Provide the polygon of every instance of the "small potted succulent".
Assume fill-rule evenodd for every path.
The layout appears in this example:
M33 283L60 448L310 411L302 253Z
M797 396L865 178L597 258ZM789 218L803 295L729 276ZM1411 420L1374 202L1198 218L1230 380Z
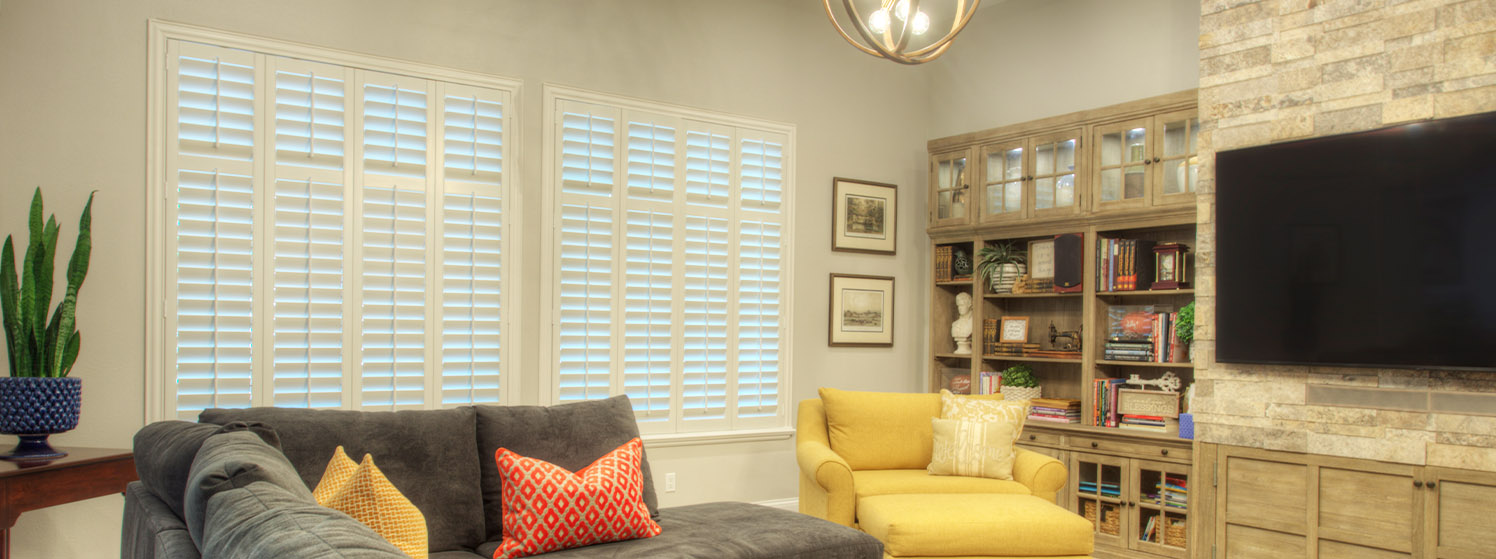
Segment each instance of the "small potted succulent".
M81 346L81 334L77 331L75 314L78 291L86 275L91 248L91 194L80 219L78 237L66 271L67 284L61 300L54 308L52 304L55 252L59 226L54 216L48 217L44 225L41 191L37 188L29 213L29 238L18 270L13 239L8 235L0 249L0 320L3 324L10 377L0 377L0 433L16 435L21 439L13 451L0 457L11 460L46 460L66 456L65 452L56 451L45 441L49 435L70 430L77 426L81 404L81 379L67 377L78 356Z
M1034 376L1032 368L1027 365L1021 364L1007 368L1001 372L1001 385L1000 390L1005 400L1024 401L1042 397L1042 389Z
M985 246L978 251L978 268L981 275L990 282L992 293L1010 293L1016 280L1026 273L1026 255L1013 241Z

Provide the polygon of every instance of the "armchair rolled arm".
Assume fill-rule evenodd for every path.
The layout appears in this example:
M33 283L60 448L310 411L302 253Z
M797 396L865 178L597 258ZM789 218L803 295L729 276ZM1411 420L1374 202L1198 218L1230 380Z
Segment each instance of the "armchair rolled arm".
M1013 473L1014 480L1029 488L1034 496L1053 502L1057 493L1068 482L1068 471L1062 462L1054 458L1021 448L1016 448Z
M852 470L846 460L830 449L824 410L819 399L801 401L797 422L796 457L800 473L800 487L799 504L800 512L850 527L855 524L855 496Z

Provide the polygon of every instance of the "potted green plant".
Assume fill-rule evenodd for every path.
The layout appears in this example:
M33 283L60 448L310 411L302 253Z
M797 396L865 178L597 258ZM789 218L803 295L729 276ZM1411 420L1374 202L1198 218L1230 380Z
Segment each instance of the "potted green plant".
M61 300L54 309L52 305L55 251L59 228L55 216L49 216L44 224L41 192L39 187L34 195L29 214L29 237L18 277L13 236L7 236L0 253L0 320L3 324L10 376L0 378L0 433L17 435L21 440L10 454L0 457L13 460L35 460L54 459L67 454L53 449L46 441L48 435L71 430L77 426L81 404L81 379L67 377L78 356L81 346L81 335L76 328L75 314L78 291L86 275L91 248L91 194L80 219L77 241L66 270L66 287Z
M1011 293L1014 282L1026 272L1026 254L1013 242L1009 241L985 246L978 251L978 268L980 273L989 283L993 293Z
M1179 342L1187 347L1190 362L1194 362L1193 347L1192 343L1194 330L1195 302L1191 301L1178 311L1175 324L1175 335Z
M1042 397L1042 389L1034 375L1031 366L1020 364L1004 369L1001 374L1001 385L1000 390L1006 400L1024 401Z

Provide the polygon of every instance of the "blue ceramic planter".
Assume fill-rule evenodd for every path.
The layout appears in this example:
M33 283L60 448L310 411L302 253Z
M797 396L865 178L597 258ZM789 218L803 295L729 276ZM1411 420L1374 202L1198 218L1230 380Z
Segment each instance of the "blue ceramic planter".
M0 433L20 436L20 443L10 452L0 457L9 460L43 460L59 458L67 454L51 447L46 440L49 435L69 431L78 425L81 406L81 378L20 377L0 377Z

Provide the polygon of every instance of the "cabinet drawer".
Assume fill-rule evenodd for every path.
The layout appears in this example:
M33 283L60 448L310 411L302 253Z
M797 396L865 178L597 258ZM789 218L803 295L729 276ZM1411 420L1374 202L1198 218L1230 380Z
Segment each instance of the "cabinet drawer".
M1140 458L1188 461L1192 459L1191 446L1156 445L1145 442L1124 442L1098 438L1075 436L1069 438L1069 446L1077 450L1083 451L1090 450L1114 453Z
M1035 430L1030 430L1021 434L1017 443L1023 444L1045 446L1060 446L1064 440L1061 435L1037 431Z

